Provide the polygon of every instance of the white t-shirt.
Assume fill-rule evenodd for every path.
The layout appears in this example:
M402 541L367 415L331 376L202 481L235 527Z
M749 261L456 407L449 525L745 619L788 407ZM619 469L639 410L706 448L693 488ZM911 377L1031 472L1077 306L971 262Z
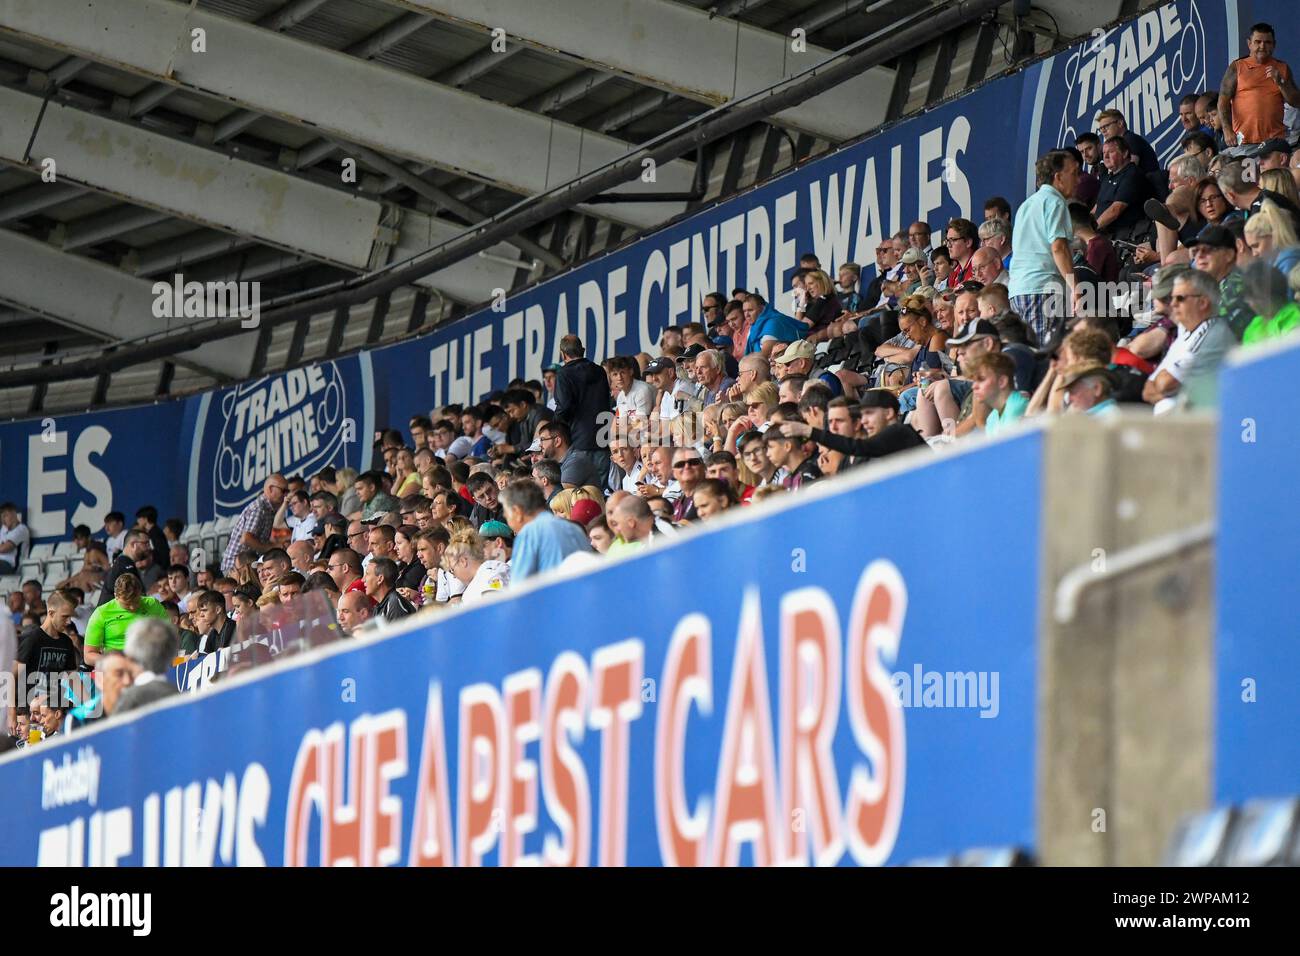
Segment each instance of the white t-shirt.
M507 563L494 559L490 559L482 563L462 594L462 603L468 603L480 599L483 595L501 591L509 584L510 569Z
M619 393L616 400L616 412L621 419L633 411L643 419L648 419L653 408L656 391L654 386L642 380L634 380L628 390Z
M286 517L285 523L292 531L291 542L303 541L312 541L312 532L319 519L310 513L303 518L299 518L291 514Z
M645 470L644 463L638 460L634 465L631 471L626 474L623 479L621 485L621 489L631 494L637 494L637 489L638 481L642 476Z
M1162 371L1167 372L1181 384L1186 382L1196 365L1198 358L1206 358L1212 362L1219 359L1223 350L1224 334L1220 327L1224 320L1212 318L1203 322L1190 332L1179 326L1176 338L1153 374L1152 379L1156 378ZM1178 393L1156 402L1153 411L1158 415L1172 411L1178 404Z
M439 568L437 572L437 583L435 599L438 603L446 603L453 597L463 594L466 588L465 584L445 569Z
M105 543L107 556L110 562L120 553L123 547L127 530L124 526L123 530L116 535L110 537L106 537Z
M0 555L0 563L6 563L15 569L22 559L28 555L30 548L30 533L26 525L20 521L11 529L0 525L0 542L12 542L16 548Z

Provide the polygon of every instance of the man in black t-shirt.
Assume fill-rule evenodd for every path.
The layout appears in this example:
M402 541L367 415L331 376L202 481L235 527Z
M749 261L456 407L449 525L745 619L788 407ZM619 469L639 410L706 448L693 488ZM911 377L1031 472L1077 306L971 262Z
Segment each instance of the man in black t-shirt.
M236 635L236 624L226 613L224 596L218 592L209 590L201 592L195 597L195 605L190 617L195 623L197 634L188 642L183 642L181 646L182 652L192 655L211 653L231 645Z
M169 557L169 544L162 529L158 524L158 513L156 508L147 504L136 511L136 527L145 532L149 537L153 553L153 563L161 569L165 569L170 564Z
M56 675L75 674L82 662L76 645L66 632L70 629L75 604L63 590L56 590L49 597L44 618L39 626L30 628L20 636L18 650L13 667L15 698L8 703L7 726L11 733L16 724L18 713L26 710L27 702L34 692L49 694L53 688L56 700L62 700L62 689L51 686L57 683Z
M1100 230L1110 237L1132 238L1133 228L1145 220L1144 205L1147 199L1154 197L1151 185L1133 161L1129 146L1122 137L1113 137L1104 143L1102 153L1106 173L1102 178L1094 211Z
M113 598L117 578L126 573L141 577L136 562L151 554L152 547L148 533L138 529L134 529L127 533L122 550L114 559L103 581L97 606L101 606Z

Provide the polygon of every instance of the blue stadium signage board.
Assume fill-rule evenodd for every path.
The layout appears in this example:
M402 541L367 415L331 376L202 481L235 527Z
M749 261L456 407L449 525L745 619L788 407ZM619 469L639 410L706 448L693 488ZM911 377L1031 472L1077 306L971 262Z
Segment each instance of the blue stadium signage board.
M0 759L0 864L143 865L503 865L894 864L986 845L1033 847L1041 432L1031 430L912 467L917 458L809 490L774 507L748 509L647 553L517 590L388 637L341 645L223 682L158 707ZM963 502L971 486L998 487L1015 507L917 508L919 483L930 501ZM908 516L903 524L870 520L879 515Z

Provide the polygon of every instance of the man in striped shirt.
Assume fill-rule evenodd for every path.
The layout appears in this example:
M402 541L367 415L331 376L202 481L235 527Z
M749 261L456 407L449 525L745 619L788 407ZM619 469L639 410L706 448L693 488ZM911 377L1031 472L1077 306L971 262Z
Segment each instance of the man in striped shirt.
M247 505L239 516L231 532L231 536L222 560L221 566L223 573L230 573L239 555L248 551L261 552L272 548L271 535L274 517L288 490L287 482L283 475L276 473L268 477L263 487L263 493Z

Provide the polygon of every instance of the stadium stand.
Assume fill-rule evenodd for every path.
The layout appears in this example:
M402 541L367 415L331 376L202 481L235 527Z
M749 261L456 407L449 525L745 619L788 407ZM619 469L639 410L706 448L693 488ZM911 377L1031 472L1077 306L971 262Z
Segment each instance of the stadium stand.
M139 508L124 526L84 502L53 521L26 478L40 470L38 423L19 423L33 450L21 482L0 491L0 581L14 635L0 662L23 687L39 674L41 692L5 708L8 745L38 751L94 728L141 726L125 716L178 695L174 680L209 663L203 681L278 654L290 616L327 621L307 643L354 644L427 623L458 607L488 605L536 578L560 587L618 563L692 540L743 533L736 511L791 515L791 501L827 502L881 475L919 476L934 461L993 482L977 463L1035 440L1032 425L1066 418L1176 423L1219 408L1220 374L1242 355L1287 345L1300 321L1300 93L1283 58L1296 56L1266 21L1242 28L1243 60L1210 62L1202 85L1180 91L1190 108L1160 120L1138 94L1105 97L1033 158L1019 191L967 195L961 213L873 226L875 244L825 236L832 200L818 189L815 238L805 249L774 235L792 262L759 283L713 269L707 287L677 278L689 263L673 252L656 287L680 298L667 322L629 311L611 326L618 298L574 299L543 331L524 307L484 311L432 347L415 340L425 402L401 405L373 398L406 374L413 360L375 352L343 370L310 365L174 404L105 414L139 415L135 441L163 442L158 430L205 421L221 434L174 442L182 465L140 459L142 488L168 487L146 501L113 476L109 499ZM1299 859L1295 800L1225 809L1187 823L1168 849L1170 863L1260 866ZM982 850L955 846L911 858L917 865L1024 866L1037 860L1012 834ZM872 537L908 534L907 512L883 515L868 532L866 515L848 511ZM753 257L769 237L738 224L731 249ZM1176 24L1184 2L1143 14L1142 27ZM946 510L963 502L917 490L914 503ZM477 332L489 321L515 330L499 347ZM948 486L979 499L990 493L955 477ZM810 834L814 852L844 853ZM855 202L850 178L835 204ZM89 448L72 458L93 471Z

